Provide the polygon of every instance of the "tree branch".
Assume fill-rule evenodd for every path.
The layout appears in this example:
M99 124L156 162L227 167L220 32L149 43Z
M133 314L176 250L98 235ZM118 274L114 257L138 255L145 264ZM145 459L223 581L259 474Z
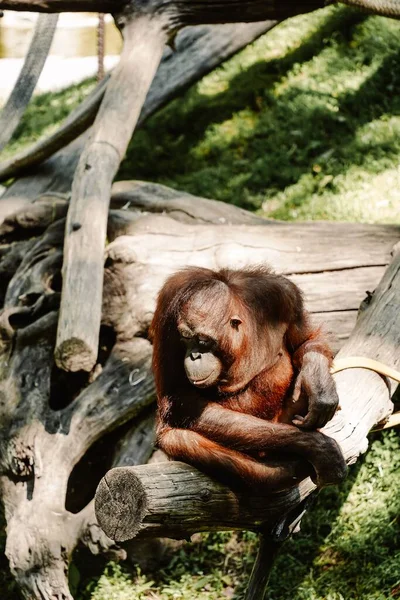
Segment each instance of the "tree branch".
M72 371L82 370L90 371L95 365L98 349L102 299L104 250L111 185L130 140L151 83L158 67L167 38L166 21L160 19L137 15L131 18L124 27L124 47L119 65L112 75L89 139L82 154L73 182L72 196L68 213L64 246L63 285L55 355L57 366ZM88 293L92 301L87 302Z

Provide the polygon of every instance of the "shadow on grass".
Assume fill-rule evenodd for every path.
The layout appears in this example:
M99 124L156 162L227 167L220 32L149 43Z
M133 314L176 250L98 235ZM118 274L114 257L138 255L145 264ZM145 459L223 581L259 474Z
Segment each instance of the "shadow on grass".
M191 192L240 205L250 209L259 208L261 201L256 194L267 195L294 184L306 173L312 177L310 185L316 189L327 173L332 177L346 172L351 165L362 165L367 170L378 170L392 152L397 154L400 144L391 136L364 145L357 137L360 128L383 115L395 115L400 113L400 51L391 44L379 56L371 36L359 41L359 27L371 17L345 9L333 12L320 29L301 42L300 46L280 59L267 62L260 61L234 77L225 91L211 96L199 93L197 88L190 90L183 99L176 100L148 122L144 129L136 133L117 178L143 178L179 187ZM353 65L362 70L373 63L374 67L368 79L354 91L345 86L337 94L313 89L312 78L306 73L303 80L302 70L323 51L328 71L320 77L340 77L342 68L347 77ZM310 192L309 186L293 201L302 203ZM317 160L317 172L312 171Z
M362 464L357 463L351 470L347 480L339 487L327 488L321 491L314 506L308 511L302 521L300 532L291 537L283 546L280 554L275 563L268 586L266 600L278 598L282 600L297 599L296 591L309 572L315 559L319 554L322 546L329 535L356 480ZM244 596L247 584L247 579L237 589L233 600L241 600ZM254 563L255 554L251 558ZM250 568L247 575L250 576Z
M399 578L400 568L399 544L400 540L400 520L399 516L400 494L395 492L396 484L392 477L398 478L400 461L395 457L400 447L400 432L392 431L383 435L374 433L370 452L352 469L350 477L341 488L328 488L320 494L319 504L307 515L301 535L290 540L276 563L271 579L267 599L300 600L315 598L343 599L390 598L400 596ZM290 577L282 577L283 572L290 573Z

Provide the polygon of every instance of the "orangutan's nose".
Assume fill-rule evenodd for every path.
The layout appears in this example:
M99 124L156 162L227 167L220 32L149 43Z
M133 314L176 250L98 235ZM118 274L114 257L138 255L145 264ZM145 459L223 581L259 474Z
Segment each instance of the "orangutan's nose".
M193 361L197 360L201 358L201 353L199 352L192 352L190 355L191 360Z

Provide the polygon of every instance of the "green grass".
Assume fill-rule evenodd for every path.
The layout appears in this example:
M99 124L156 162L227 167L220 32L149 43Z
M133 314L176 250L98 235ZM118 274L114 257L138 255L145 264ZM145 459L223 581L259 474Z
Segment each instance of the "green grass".
M284 219L316 219L400 222L400 23L334 7L285 22L208 76L155 116L135 135L118 177L147 179L242 206L266 216ZM352 471L343 486L322 491L317 504L304 519L301 534L288 541L272 574L268 597L272 600L391 600L400 596L400 436L398 431L373 435L370 452ZM257 546L253 533L201 535L173 552L164 568L148 575L109 562L103 572L89 575L85 562L77 558L71 572L78 600L218 600L242 598ZM91 81L61 93L35 98L8 151L8 155L51 131L94 85ZM5 560L0 558L0 587L2 600L14 600L17 596L6 570Z
M207 77L152 118L134 137L118 177L148 179L242 206L266 216L282 219L320 219L389 222L399 219L400 195L400 22L364 14L344 7L332 7L312 14L289 20L261 38ZM6 155L56 128L67 112L75 106L93 85L92 81L60 93L36 98Z

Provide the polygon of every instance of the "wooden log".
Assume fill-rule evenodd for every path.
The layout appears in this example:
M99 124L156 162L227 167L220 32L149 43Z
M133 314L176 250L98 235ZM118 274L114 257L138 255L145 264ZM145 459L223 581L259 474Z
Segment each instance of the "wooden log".
M248 225L263 225L257 232L257 246L263 245L268 247L273 264L279 269L292 271L294 264L297 271L309 271L305 273L292 273L292 277L305 293L308 309L312 311L316 322L332 333L331 344L336 352L348 338L355 324L358 307L366 293L374 290L389 259L390 249L398 238L400 231L396 226L337 224L294 224L265 221L237 207L197 197L156 184L144 182L118 182L112 187L111 209L106 238L111 242L119 238L117 246L110 245L109 260L125 272L124 279L131 281L133 276L139 288L141 300L135 298L135 304L126 309L127 314L137 314L141 305L150 318L155 296L164 279L170 271L184 264L180 252L174 252L175 257L166 268L163 257L166 228L178 239L183 235L188 247L196 247L201 238L196 232L201 230L188 226L196 224L247 224L231 231L234 238L239 230L243 240L247 237L244 252L248 251L251 260L259 260L261 253L255 259L251 253L254 227ZM68 202L64 195L45 194L32 204L6 219L0 229L0 238L22 239L42 231L56 220L66 215ZM148 267L147 276L141 284L140 263L130 260L136 256L136 236L140 236L140 245L147 244L146 239L150 239L161 264ZM331 271L326 269L330 259L330 249L340 237L343 247L343 258L352 257L353 261L349 266L344 262ZM275 256L284 261L287 253L279 251L278 241L283 239L288 240L301 249L293 262L275 262ZM321 237L327 239L326 254L316 251ZM208 249L210 259L209 266L215 266L212 245ZM170 257L175 245L170 235L168 252ZM113 302L114 293L112 289L106 294L107 302ZM5 271L12 273L12 264L7 262L4 266ZM140 210L154 215L140 218ZM311 266L309 257L314 253L316 260ZM365 266L365 256L370 256L370 265ZM107 272L107 279L115 267L111 265ZM177 229L175 221L183 223L184 227ZM129 330L129 323L124 319L125 332ZM165 222L164 215L172 217ZM161 243L157 242L161 231ZM221 238L216 231L215 239Z
M163 10L167 9L174 14L175 19L182 25L187 24L232 22L245 22L261 20L269 18L284 18L323 7L325 3L321 0L303 0L299 2L288 0L282 3L277 0L244 0L239 4L234 0L224 0L216 3L211 0L168 0L147 0L146 4L152 11L162 6ZM32 11L37 12L95 12L114 13L120 11L127 3L120 0L0 0L0 10Z
M97 490L95 500L95 510L99 523L110 538L119 541L127 541L139 535L143 537L157 537L186 538L197 532L241 529L256 530L265 522L278 520L281 514L279 504L271 507L268 496L262 495L238 494L188 465L180 462L173 461L167 463L143 465L139 467L122 467L113 469L102 479ZM294 496L299 495L296 489Z
M375 227L337 223L274 223L262 225L194 225L178 223L162 215L129 219L129 212L120 211L112 216L115 225L109 227L111 242L107 248L107 268L105 273L106 301L107 313L119 315L122 309L126 317L120 330L121 323L109 323L122 335L137 335L148 327L155 304L156 296L166 277L179 268L189 264L217 269L223 266L268 263L278 271L296 278L306 295L307 308L317 315L318 320L335 332L337 319L341 324L338 332L342 339L346 339L355 320L355 314L367 291L373 292L385 265L390 261L390 249L399 238L400 228L393 226ZM129 282L127 289L114 283L122 280ZM337 239L341 240L341 252L337 248ZM130 285L134 285L135 295L131 293ZM335 301L328 298L331 291ZM228 217L234 219L234 213Z
M100 483L95 500L96 513L100 524L109 536L118 539L128 539L134 535L145 536L157 536L186 537L196 531L239 528L273 530L277 520L294 509L316 488L309 478L289 491L271 495L262 501L259 496L242 495L220 485L195 469L177 462L171 462L159 469L152 465L138 468L126 468L111 470ZM352 464L368 447L367 434L373 426L387 418L393 407L390 398L391 393L384 379L376 373L362 369L353 369L335 374L341 409L322 431L338 441L348 464ZM400 252L393 260L369 302L360 313L355 330L338 356L361 355L377 359L396 369L400 364L400 323L398 316L400 305Z
M184 23L212 22L262 20L266 18L286 18L293 15L312 11L325 6L325 2L321 0L304 0L300 3L293 0L287 0L283 4L276 0L246 0L238 3L233 0L225 0L215 5L212 0L193 2L189 0L175 0L175 2L170 2L171 8L176 10ZM0 0L0 10L32 11L39 12L75 12L114 12L123 8L125 3L120 0ZM340 0L348 5L356 7L371 13L394 18L398 18L400 14L397 0ZM207 16L211 11L211 17Z
M126 236L120 234L119 239L108 246L107 255L112 258L112 254L126 256L126 262L137 263L175 268L184 265L201 265L215 268L235 264L238 268L254 262L271 264L276 269L288 275L340 271L357 267L378 267L386 265L392 246L399 239L400 227L396 225L377 225L372 229L362 224L314 222L294 223L277 222L251 226L242 225L216 226L198 224L193 226L179 224L165 216L156 219L152 215L148 220L132 221ZM325 262L329 255L329 263Z
M400 19L400 6L398 0L385 0L381 2L380 0L339 0L342 2L350 6L356 7L366 12L388 17L393 18Z
M64 247L63 286L55 356L56 362L59 367L69 371L90 370L94 367L98 351L103 281L103 258L111 184L128 145L150 86L158 67L167 38L167 25L163 18L158 19L140 14L123 25L124 47L119 65L112 75L89 140L81 157L74 179L67 221ZM87 303L88 293L92 299Z

